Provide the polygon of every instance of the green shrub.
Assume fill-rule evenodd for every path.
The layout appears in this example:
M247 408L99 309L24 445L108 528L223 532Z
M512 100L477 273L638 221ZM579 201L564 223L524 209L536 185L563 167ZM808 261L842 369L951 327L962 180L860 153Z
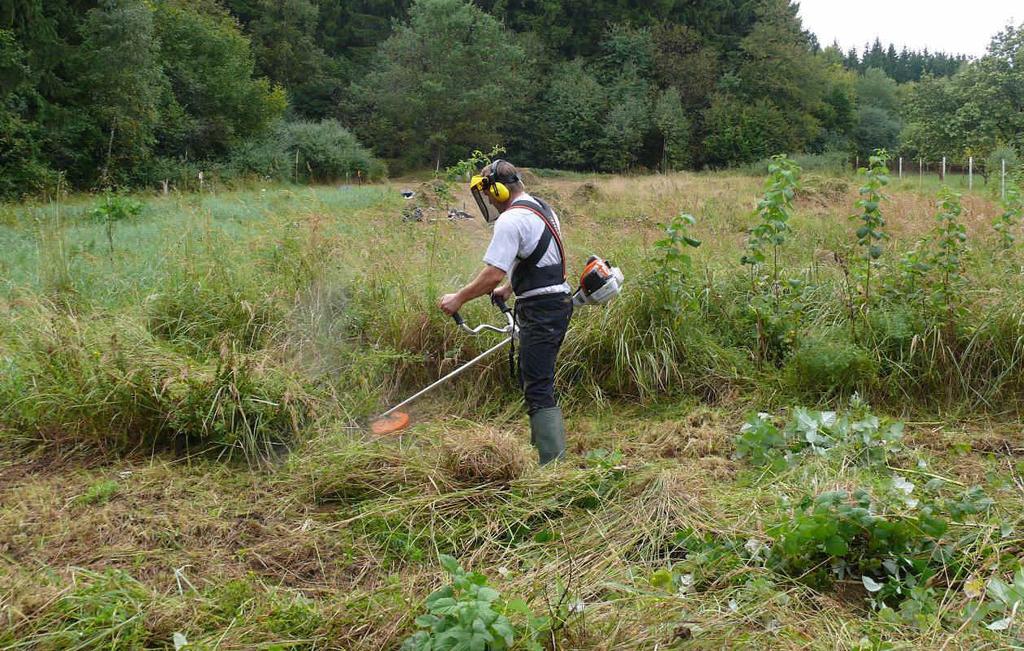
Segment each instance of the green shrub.
M869 352L836 332L831 336L817 335L802 342L787 362L784 374L787 384L795 389L808 395L819 396L847 395L857 390L862 390L872 383L877 373L877 364Z
M372 180L381 178L387 174L386 166L359 143L356 137L335 120L325 120L318 122L281 122L263 139L247 143L236 149L225 169L236 175L257 175L280 181L290 181L299 183L362 179Z

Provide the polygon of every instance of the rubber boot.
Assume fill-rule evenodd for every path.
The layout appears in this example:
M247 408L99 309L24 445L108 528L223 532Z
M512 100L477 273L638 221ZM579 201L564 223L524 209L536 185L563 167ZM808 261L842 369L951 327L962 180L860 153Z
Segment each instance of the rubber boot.
M551 462L564 457L565 451L565 431L561 407L553 407L539 410L530 416L531 436L531 443L538 449L540 465L545 465Z

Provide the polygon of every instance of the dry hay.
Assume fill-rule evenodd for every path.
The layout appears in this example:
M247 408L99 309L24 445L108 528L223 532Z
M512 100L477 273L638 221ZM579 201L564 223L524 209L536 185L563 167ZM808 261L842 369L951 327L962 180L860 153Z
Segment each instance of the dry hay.
M797 194L797 199L807 201L825 207L837 204L842 201L848 196L850 189L850 182L844 178L826 177L810 174L802 178Z
M490 484L506 484L523 476L529 466L527 454L522 443L509 433L493 429L467 430L447 438L443 443L441 455L441 464L448 476L458 484L469 486L478 486Z
M573 192L571 197L574 201L583 202L595 202L599 201L603 198L603 194L594 182L588 181L578 186Z
M322 441L314 447L323 446L323 450L312 449L306 454L298 457L293 468L304 490L309 490L316 501L357 501L389 496L411 490L420 493L441 493L444 479L437 466L436 456L400 442L386 441L369 441L354 437L343 437L342 440Z

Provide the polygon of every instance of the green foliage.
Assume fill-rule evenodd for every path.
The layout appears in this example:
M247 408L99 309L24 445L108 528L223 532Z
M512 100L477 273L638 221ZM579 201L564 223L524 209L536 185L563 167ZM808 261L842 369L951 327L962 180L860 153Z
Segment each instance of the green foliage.
M797 461L800 453L809 452L824 456L837 454L853 462L869 465L885 463L888 453L898 447L902 438L903 423L882 420L871 412L870 406L855 394L850 401L848 409L845 413L813 411L801 407L795 408L790 419L781 429L776 426L768 414L761 413L749 418L736 439L736 457L750 460L751 464L779 469Z
M142 203L125 195L117 194L107 191L100 202L88 213L91 219L104 225L108 241L109 251L113 255L114 247L114 229L116 224L136 218L142 213L143 207Z
M870 352L859 345L848 340L838 332L809 337L800 341L785 367L785 378L788 385L807 395L818 397L822 396L847 395L855 391L867 389L877 376L877 365Z
M928 157L950 156L963 157L990 152L1005 144L1013 145L1019 152L1024 144L1021 139L1024 128L1024 120L1018 107L1010 100L1024 79L1024 69L1019 64L1024 48L1024 29L1010 25L992 39L987 54L968 66L962 67L952 79L924 79L913 87L906 100L907 127L904 138L912 153ZM986 164L985 174L999 174L998 160Z
M682 104L682 98L678 90L674 87L670 87L659 95L653 110L654 120L662 140L662 171L681 169L689 160L689 145L691 125Z
M881 204L887 198L883 193L884 188L889 182L889 172L887 165L890 155L883 149L878 149L869 159L869 167L858 172L866 179L859 191L860 197L856 204L861 211L856 217L861 221L856 233L857 242L862 251L861 256L865 263L863 304L865 309L869 308L872 302L871 287L872 273L883 253L882 243L890 236L884 231L886 222L881 210Z
M162 108L170 93L159 56L160 48L151 7L140 0L104 0L86 14L82 29L83 35L80 78L83 89L88 89L88 100L83 108L92 115L91 128L76 145L80 150L72 153L78 164L71 177L82 180L88 179L93 164L100 164L99 181L106 185L136 178L137 172L134 168L143 164L152 156L157 140Z
M246 142L234 150L228 166L235 175L256 175L274 180L301 183L325 183L337 181L378 180L386 174L386 166L359 143L356 137L335 120L325 120L318 122L293 121L279 123L261 139Z
M757 324L757 360L761 363L792 344L802 309L801 282L793 280L784 288L780 282L780 250L790 229L789 221L793 201L799 186L800 168L784 155L776 155L769 165L769 177L765 182L763 198L758 202L756 216L761 221L749 230L745 255L741 257L741 263L750 267L751 290L750 307ZM769 251L771 256L771 272L767 275L763 270L769 259Z
M41 632L32 638L34 645L43 648L101 648L113 651L128 651L144 647L148 639L145 621L146 610L151 598L145 587L127 574L118 570L111 570L101 573L84 570L75 570L75 589L62 593L46 614L46 626L41 628Z
M940 570L949 571L959 550L956 542L945 537L951 526L973 515L986 512L992 503L979 489L972 489L957 498L941 499L938 486L931 484L919 498L913 497L915 484L895 475L884 496L874 498L863 488L850 493L840 490L805 498L794 510L792 517L769 530L773 543L767 562L768 567L814 586L823 587L835 580L859 579L869 594L870 603L886 618L918 625L925 623L922 617L936 611L936 590L931 584L932 577Z
M692 307L693 293L688 284L690 274L692 270L692 260L688 249L700 247L701 242L688 234L689 228L696 224L696 218L686 213L675 216L670 224L665 227L666 237L653 243L660 256L656 261L656 270L651 279L654 285L666 293L666 307L678 315L684 310Z
M428 597L426 603L427 613L416 618L416 624L422 630L407 639L402 646L403 651L472 651L478 649L500 651L512 648L517 636L524 632L516 629L506 616L512 612L528 615L530 629L536 629L543 625L543 621L533 619L523 601L505 602L497 591L488 585L486 577L478 573L465 571L453 557L441 554L440 562L452 579L451 585L440 588ZM536 649L542 648L528 637L525 648Z
M1006 196L1002 203L1002 213L994 220L993 227L999 237L999 246L1005 253L1011 253L1016 247L1018 226L1024 214L1024 196L1015 184L1009 184L1006 191Z
M948 326L952 327L957 312L962 308L961 290L966 279L964 273L968 253L966 225L961 221L962 209L960 194L945 187L939 193L939 212L936 218L938 223L933 237L935 249L930 264L940 275L933 295L936 305L940 310Z
M75 503L83 505L100 505L109 501L119 492L120 487L117 481L111 480L105 480L96 483L90 486L85 493L77 497Z
M497 20L466 0L417 0L410 8L408 22L400 25L380 47L368 73L352 87L365 117L359 132L388 158L399 158L421 166L428 161L436 168L453 157L454 152L470 151L483 142L499 142L501 129L514 118L516 109L526 97L529 63L525 49ZM489 54L481 59L481 51Z
M171 0L156 5L155 21L164 73L169 81L177 106L171 106L166 115L162 155L175 158L200 159L223 156L234 146L259 134L283 114L286 104L285 92L264 79L256 78L250 43L239 31L235 20L214 5L189 3Z

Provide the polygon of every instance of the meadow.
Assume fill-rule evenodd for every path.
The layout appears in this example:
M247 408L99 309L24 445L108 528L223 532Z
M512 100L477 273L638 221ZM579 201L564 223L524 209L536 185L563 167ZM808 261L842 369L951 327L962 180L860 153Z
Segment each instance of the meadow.
M0 648L21 649L633 649L703 648L990 649L1021 646L1022 548L1024 312L1018 200L1001 205L985 186L960 196L887 178L881 167L859 177L803 173L781 161L768 177L714 172L633 177L532 171L526 185L560 210L574 272L591 252L610 259L626 272L626 291L613 305L578 310L561 356L558 384L567 410L570 458L553 468L537 468L519 396L501 354L411 409L414 426L397 436L375 439L365 427L371 416L496 342L465 336L436 307L437 297L472 277L490 235L479 219L449 221L446 208L472 206L468 194L414 178L359 186L253 186L192 194L80 196L0 207ZM463 310L468 322L501 322L494 308L481 301ZM404 220L415 204L423 220Z

